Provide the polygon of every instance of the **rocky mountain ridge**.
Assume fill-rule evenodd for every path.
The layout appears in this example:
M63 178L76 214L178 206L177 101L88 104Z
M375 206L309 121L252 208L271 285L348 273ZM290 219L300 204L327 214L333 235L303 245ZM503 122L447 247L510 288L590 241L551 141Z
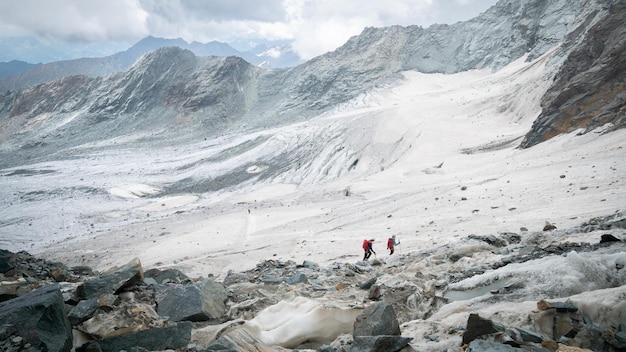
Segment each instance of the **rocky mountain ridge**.
M498 69L507 63L524 55L531 59L545 53L567 38L567 42L552 55L552 67L555 71L571 52L582 46L588 28L599 22L611 11L614 19L624 14L623 4L595 0L559 1L521 1L503 0L475 19L451 25L433 26L425 29L417 26L404 27L368 28L336 50L289 69L261 69L236 58L194 57L193 53L174 47L162 48L147 55L127 71L106 77L70 77L21 91L6 91L0 98L0 120L3 126L0 136L5 164L35 155L41 155L94 140L125 135L132 131L141 131L147 135L161 135L162 139L177 140L170 132L175 129L187 132L189 138L200 138L238 131L263 128L306 120L377 87L395 81L403 70L448 73L480 68ZM581 122L576 116L566 119L564 131L575 129ZM618 59L615 67L605 68L617 74L617 83L623 73ZM605 42L607 50L620 51L619 43ZM624 27L609 18L605 21L618 31ZM557 99L551 112L567 102L562 99ZM617 84L614 90L618 98L624 87ZM614 103L617 113L624 104L618 99ZM596 36L596 42L608 40L612 37ZM558 80L552 91L558 91L562 80ZM553 135L544 134L541 140ZM593 95L596 90L583 93Z
M235 56L240 57L253 65L276 68L294 66L302 61L291 49L289 45L283 45L274 49L281 52L280 56L270 56L263 49L269 49L263 46L255 50L243 51L236 50L228 44L215 41L204 43L195 42L189 43L181 39L166 39L149 36L136 43L128 49L106 57L84 58L58 61L42 64L29 64L25 62L18 66L15 62L0 63L0 90L22 90L32 86L57 80L73 75L85 75L91 77L101 77L128 70L142 55L163 47L173 46L192 51L196 56Z

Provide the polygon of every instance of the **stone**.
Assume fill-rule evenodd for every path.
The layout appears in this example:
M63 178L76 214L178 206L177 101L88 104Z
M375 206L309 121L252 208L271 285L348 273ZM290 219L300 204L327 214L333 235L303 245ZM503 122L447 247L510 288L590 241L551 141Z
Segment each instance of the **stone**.
M70 323L66 316L62 295L57 284L42 287L22 296L0 303L0 319L5 327L10 327L15 330L14 334L22 338L37 349L51 351L70 351L72 347L72 332Z
M68 314L68 319L72 326L78 325L92 317L94 313L98 310L99 306L100 306L97 300L92 299L88 300L81 300L77 305L72 308Z
M505 331L504 327L488 319L482 318L477 314L473 313L469 315L466 329L462 337L462 344L468 344L479 337L490 334L495 333L503 332Z
M130 286L143 281L143 271L139 259L136 258L120 268L113 268L106 272L99 278L86 281L78 288L77 293L80 299L97 299L100 294L116 294Z
M206 279L203 283L190 285L173 284L163 285L159 285L155 287L155 298L157 305L157 312L162 316L166 316L173 321L180 321L184 320L197 321L218 320L224 316L227 312L225 302L228 298L226 290L224 286L210 279Z
M304 283L308 281L307 276L303 273L298 272L292 276L284 280L286 283L291 285L293 284L300 283Z
M568 312L572 313L578 311L578 307L574 305L568 303L562 302L548 302L544 300L540 300L539 302L538 300L537 306L539 310L556 309L557 312Z
M381 301L368 306L364 310L355 320L353 334L355 336L369 336L388 335L399 336L401 333L398 321L392 305L387 302Z
M518 327L515 328L520 335L523 341L528 342L540 343L543 342L544 338L542 335L534 331L529 330Z
M375 278L372 278L363 283L359 284L359 288L364 290L368 290L376 283L377 279L377 277L373 277Z
M99 351L108 352L113 352L137 350L139 348L145 349L149 351L159 351L186 347L191 339L192 322L181 322L174 325L149 329L126 334L110 338L102 339L87 343L79 348L77 352Z
M380 335L376 336L355 336L353 344L349 352L394 352L399 351L408 345L413 338L404 337L392 335Z
M473 340L469 345L465 352L521 352L526 350L516 348L506 344L490 341L477 339L479 340Z
M0 250L0 273L4 274L15 267L15 254L7 250L1 249Z
M601 237L600 243L606 243L617 242L621 242L621 240L614 236L610 234L602 234Z
M159 316L151 305L143 303L125 301L114 309L107 312L103 311L86 320L74 328L96 338L108 338L130 333L163 326L163 319Z
M160 284L173 283L181 283L189 280L189 277L178 269L167 269L163 270L155 269L150 269L144 272L144 281L149 278L153 279L156 283Z

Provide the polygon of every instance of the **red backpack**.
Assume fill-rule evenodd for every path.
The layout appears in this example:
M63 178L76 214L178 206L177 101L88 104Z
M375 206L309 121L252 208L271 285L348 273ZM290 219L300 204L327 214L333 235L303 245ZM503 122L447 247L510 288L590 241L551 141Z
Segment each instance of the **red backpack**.
M368 249L368 246L369 242L366 238L363 242L363 245L362 246L364 250Z

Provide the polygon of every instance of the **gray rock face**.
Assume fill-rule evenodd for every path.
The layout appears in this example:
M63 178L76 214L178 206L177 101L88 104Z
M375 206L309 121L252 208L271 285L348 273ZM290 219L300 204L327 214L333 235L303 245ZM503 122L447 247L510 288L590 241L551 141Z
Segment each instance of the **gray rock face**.
M626 79L626 28L623 21L626 15L626 4L622 1L612 2L607 17L592 26L580 43L575 35L564 45L575 46L556 75L554 83L542 99L543 111L534 123L521 145L524 148L533 146L554 136L579 129L583 129L585 133L610 123L604 132L609 132L626 126L626 91L623 84Z
M0 95L0 143L8 142L11 147L2 152L0 166L11 166L27 158L43 158L59 149L124 135L132 131L158 135L163 139L208 137L236 131L270 127L304 120L316 116L373 88L394 81L400 72L406 70L448 73L484 68L497 69L526 54L534 58L555 47L574 32L583 34L594 21L604 3L598 0L558 0L547 2L540 0L504 0L474 19L450 25L368 28L336 50L289 69L265 69L253 66L238 57L196 57L191 51L173 47L160 48L143 56L128 71L105 77L70 76L21 91L7 91ZM49 132L41 134L23 129L27 121L43 116L40 128ZM557 59L569 53L564 49L558 52ZM619 41L606 42L607 48ZM610 68L603 75L613 72Z
M126 350L131 350L138 347L151 351L173 349L184 347L188 344L191 338L192 322L182 322L171 326L166 327L154 328L126 334L116 337L102 339L89 343L81 348L82 350L91 351L99 349L103 352L116 352Z
M481 336L490 334L495 333L504 332L505 328L499 324L487 319L482 318L477 314L473 313L469 315L466 331L463 333L462 344L468 344L476 339Z
M227 311L225 302L228 298L224 286L212 280L207 279L203 283L195 285L181 285L177 284L163 285L159 285L155 287L155 298L157 305L157 312L162 316L166 316L173 321L180 321L184 320L195 321L218 320L224 316Z
M367 336L390 335L398 336L401 334L400 329L393 306L386 302L378 302L365 308L362 314L358 316L354 324L353 336Z
M3 324L14 328L16 335L26 340L36 348L47 351L69 351L72 347L72 335L71 326L65 314L64 303L58 285L49 285L14 299L0 303L0 320Z
M143 279L143 270L140 261L136 257L136 259L119 268L114 268L99 278L90 280L81 285L77 291L78 296L82 299L91 299L98 298L99 295L116 293L127 287L142 281Z

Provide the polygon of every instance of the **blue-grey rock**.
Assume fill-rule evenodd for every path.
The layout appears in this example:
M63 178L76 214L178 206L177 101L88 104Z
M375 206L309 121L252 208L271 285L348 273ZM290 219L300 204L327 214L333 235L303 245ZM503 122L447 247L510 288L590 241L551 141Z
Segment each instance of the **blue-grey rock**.
M413 338L391 335L380 335L376 336L355 336L350 352L394 352L399 351L408 345Z
M506 344L490 341L482 340L473 340L469 345L465 352L520 352L525 350L518 348L516 348Z
M228 297L224 286L210 279L206 279L203 283L189 285L175 284L159 285L155 286L155 298L157 305L157 313L162 316L167 317L173 321L196 321L219 320L226 314L226 307L225 302Z
M102 276L98 278L86 281L78 288L77 293L78 297L82 299L97 299L100 294L116 294L122 291L126 288L143 280L143 271L139 259L136 258L123 266L118 268L113 268L102 274Z
M22 338L36 348L47 351L70 351L72 347L72 334L70 322L67 318L61 293L57 284L42 287L22 296L0 303L0 320L4 326L15 330L14 334Z
M506 330L502 325L495 323L491 320L480 317L478 314L473 313L469 315L467 324L465 332L463 334L462 340L462 344L468 344L479 337L494 333L503 332Z
M382 301L367 306L361 314L355 319L353 334L355 336L369 336L388 335L399 336L401 333L398 321L392 305L386 302Z
M159 351L186 347L191 339L192 322L181 322L174 325L165 327L154 328L126 334L120 336L93 341L81 346L80 350L85 351L96 351L111 352L130 351L137 348L141 348L150 351Z
M290 284L303 283L308 281L307 276L303 273L298 272L292 276L284 280L286 283L292 285Z
M100 306L99 302L93 298L88 300L82 300L75 306L71 309L67 316L72 326L77 325L85 321L93 316Z

